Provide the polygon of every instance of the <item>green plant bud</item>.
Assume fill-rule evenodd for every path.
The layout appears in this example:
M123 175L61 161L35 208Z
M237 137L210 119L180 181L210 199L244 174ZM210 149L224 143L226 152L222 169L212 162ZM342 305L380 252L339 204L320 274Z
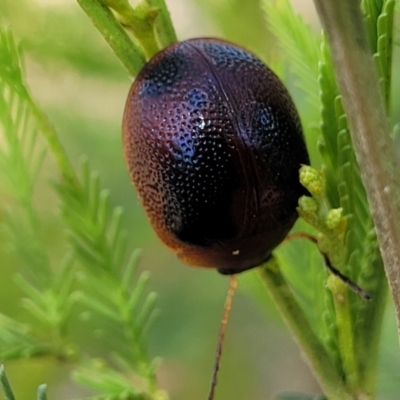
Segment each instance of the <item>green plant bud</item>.
M309 166L302 166L300 169L300 181L304 187L306 187L311 194L316 197L320 197L324 194L325 190L325 180L323 174L319 171Z
M342 208L338 208L336 209L332 209L328 211L326 218L326 224L328 228L333 230L338 228L343 222L343 216L342 214L343 210Z
M318 205L314 199L310 197L305 196L301 196L299 200L299 207L303 213L307 214L316 213L318 209Z

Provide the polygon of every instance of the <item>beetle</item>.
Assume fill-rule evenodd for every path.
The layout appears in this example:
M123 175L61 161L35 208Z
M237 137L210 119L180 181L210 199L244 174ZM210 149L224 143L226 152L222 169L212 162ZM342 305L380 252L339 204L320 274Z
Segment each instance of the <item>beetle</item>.
M158 236L184 262L191 265L215 268L222 274L235 274L257 266L269 259L274 248L282 242L298 217L296 209L299 197L308 193L299 181L299 169L302 164L310 164L298 113L288 92L277 76L254 54L230 42L213 38L196 38L172 44L155 55L143 68L133 83L128 95L123 118L123 149L129 173L151 224Z

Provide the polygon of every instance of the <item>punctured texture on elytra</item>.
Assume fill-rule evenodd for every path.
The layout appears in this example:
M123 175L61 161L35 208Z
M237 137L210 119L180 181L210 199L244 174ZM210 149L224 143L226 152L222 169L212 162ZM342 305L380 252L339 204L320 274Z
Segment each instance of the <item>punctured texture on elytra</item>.
M126 104L123 123L123 136L124 152L130 175L149 219L159 238L187 264L216 268L222 273L228 274L240 272L256 266L269 258L272 251L285 237L297 218L296 209L299 197L307 192L299 182L299 169L302 164L308 164L309 160L297 111L287 91L276 75L253 54L231 43L217 39L203 38L176 43L162 50L147 63L132 85Z

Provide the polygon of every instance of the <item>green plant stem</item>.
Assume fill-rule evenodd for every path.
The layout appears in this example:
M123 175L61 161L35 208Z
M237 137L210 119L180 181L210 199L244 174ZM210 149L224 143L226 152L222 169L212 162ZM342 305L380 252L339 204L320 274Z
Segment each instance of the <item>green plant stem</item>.
M35 117L39 127L40 131L46 139L50 149L57 163L61 173L64 179L69 183L76 182L77 179L73 168L70 162L64 149L61 144L55 131L45 114L42 111L31 98L29 93L25 93L28 99L29 105Z
M338 345L341 357L344 376L345 381L346 379L346 385L353 394L360 390L358 367L355 351L353 336L354 331L352 322L348 290L346 286L341 280L334 276L330 276L327 285L332 292L335 310L335 317L338 334Z
M387 302L387 282L382 262L378 254L373 261L372 257L366 259L379 270L378 274L374 273L373 280L373 284L379 289L374 291L377 295L373 294L372 300L373 304L364 304L358 315L364 315L361 321L357 320L355 327L354 337L358 337L356 345L360 371L360 384L364 389L366 393L374 393L376 386L379 351L379 346L381 335L381 330L383 322L383 318L385 311L385 306Z
M123 26L132 31L136 39L140 44L145 53L147 59L149 59L158 52L159 48L155 35L154 29L153 28L155 19L157 18L158 10L155 8L151 8L147 2L140 2L134 9L131 5L128 0L103 0L105 4L116 12L121 19Z
M154 27L160 47L163 48L177 41L177 37L171 20L169 12L167 8L164 0L147 0L147 3L152 7L158 9L158 13L157 17L154 22Z
M377 74L364 28L358 1L338 0L314 0L319 15L330 44L333 62L350 127L354 148L361 171L362 179L366 190L389 283L396 310L398 330L400 336L400 208L399 204L400 194L399 168L397 164L394 143L390 136L390 130L386 117L383 97L380 90Z
M351 302L349 296L349 288L339 279L331 274L328 280L327 285L330 289L332 293L335 310L335 318L338 335L338 348L341 358L344 377L347 386L353 394L360 390L359 363L355 349L354 336L354 323L351 311ZM344 241L343 236L344 232L341 228L345 229L345 224L342 223L340 228L325 233L329 251L328 256L333 265L340 270L344 271Z
M9 382L5 373L4 369L4 365L0 365L0 383L3 389L5 396L5 400L15 400L15 398Z
M136 76L145 64L146 60L142 51L129 37L108 7L102 4L100 0L77 0L79 4L89 17L107 42L125 67L132 76Z
M281 272L275 260L272 259L260 269L260 274L261 278L284 320L293 333L301 348L306 353L308 361L321 386L322 389L329 400L349 400L353 398L347 389L339 373L336 369L324 347L312 329L303 311L295 299Z

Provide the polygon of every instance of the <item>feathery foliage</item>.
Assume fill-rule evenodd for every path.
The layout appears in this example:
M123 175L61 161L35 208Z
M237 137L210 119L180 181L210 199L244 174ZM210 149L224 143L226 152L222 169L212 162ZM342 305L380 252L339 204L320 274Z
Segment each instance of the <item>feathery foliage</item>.
M154 315L155 294L146 292L147 274L137 275L135 268L138 252L127 254L126 237L120 226L122 209L111 209L107 193L100 188L99 180L84 163L81 176L76 176L65 155L55 133L31 97L24 82L20 54L10 31L0 31L0 116L3 144L0 150L0 170L11 196L2 229L12 251L19 259L24 272L17 274L16 281L24 293L22 304L30 316L26 323L0 313L0 358L2 362L29 357L52 356L59 360L77 360L76 380L102 392L99 398L162 399L167 398L156 386L154 361L149 357L144 336ZM61 259L51 254L43 239L42 213L38 209L34 191L41 180L41 167L49 150L55 158L62 178L55 186L61 202L62 221L68 234ZM77 306L89 311L89 315L100 324L98 330L107 349L100 354L87 354L70 334L70 326L82 321L74 310ZM100 371L97 363L87 361L108 353L112 355L101 362L105 367ZM11 396L11 391L2 376L6 395ZM42 386L39 390L39 398L43 400L46 396Z
M64 326L69 310L69 295L62 296L70 280L53 280L48 253L41 239L43 234L39 216L34 201L34 188L44 159L45 151L44 143L38 140L38 124L32 109L32 101L24 83L18 50L10 32L0 31L0 53L2 57L0 76L0 118L5 146L1 150L1 171L10 192L16 201L6 214L3 231L13 252L19 257L24 274L18 274L18 282L25 293L23 304L49 333L48 343L41 343L39 332L30 333L25 329L21 329L19 324L6 324L1 327L8 333L1 338L7 337L8 346L0 342L0 357L3 361L12 356L16 358L29 355L48 353L56 354L59 350L58 345L62 340ZM67 274L69 263L61 263L60 278ZM21 353L22 348L31 354ZM3 321L10 321L5 316ZM23 348L18 347L25 343Z
M386 284L383 266L358 165L353 150L345 113L337 85L328 47L324 36L313 33L295 13L287 0L278 0L273 2L265 1L264 5L271 31L279 40L285 57L292 60L291 69L300 83L299 87L307 98L315 99L319 94L320 122L320 136L318 145L322 158L322 170L326 179L323 184L325 193L321 199L315 198L316 204L307 204L304 210L300 204L301 215L322 233L319 245L329 256L334 265L354 280L371 294L373 301L365 303L352 293L346 295L347 309L343 308L343 298L338 299L335 287L328 280L328 287L332 292L333 307L324 294L321 300L316 300L316 307L307 313L314 316L318 309L318 303L330 304L325 310L324 317L330 329L321 331L321 324L311 324L330 355L349 392L354 393L360 390L371 395L374 391L379 338L386 295ZM381 85L388 109L390 103L392 38L394 11L394 1L366 1L362 2L366 15L366 23L371 43L372 54L378 66ZM335 235L321 229L321 221L329 217L329 208L340 210L345 230ZM316 144L309 141L314 137L306 136L310 147ZM317 356L311 351L309 357Z
M76 261L83 267L78 274L82 289L75 292L75 299L102 319L105 328L100 329L99 334L103 337L112 334L112 359L123 370L134 372L148 385L144 391L156 395L155 364L148 356L144 335L154 316L155 293L146 294L145 288L148 276L143 272L133 286L132 282L135 276L135 268L138 254L135 250L131 255L127 257L126 238L120 227L122 211L119 207L110 212L107 192L100 190L98 177L90 172L86 162L82 169L81 185L58 184L58 192L62 201L61 206L63 218L68 229L68 238L71 244ZM131 386L132 393L137 393L137 399L144 394ZM81 372L79 382L96 382L92 379L83 379ZM106 390L107 386L102 378L102 390ZM127 382L127 377L120 376L122 382ZM122 385L120 390L125 391L127 386Z
M262 6L268 21L268 25L273 34L279 41L280 46L283 52L283 57L286 66L296 75L298 86L303 92L312 107L318 109L319 105L318 90L318 82L316 78L318 75L318 62L320 58L320 41L317 35L314 34L311 29L300 16L292 11L289 0L282 0L278 1L263 1Z

